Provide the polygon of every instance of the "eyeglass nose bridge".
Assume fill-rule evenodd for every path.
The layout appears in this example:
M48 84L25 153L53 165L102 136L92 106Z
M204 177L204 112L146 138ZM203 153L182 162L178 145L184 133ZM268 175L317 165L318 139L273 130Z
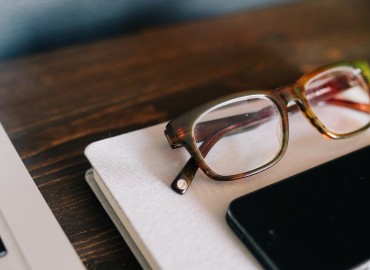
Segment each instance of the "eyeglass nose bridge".
M297 112L299 109L305 117L311 124L314 127L322 134L326 136L327 132L323 129L321 125L318 124L318 119L310 110L305 104L304 100L305 98L302 93L302 91L299 86L295 85L288 85L279 88L275 90L276 94L282 99L286 107L288 112Z
M276 89L274 91L284 102L287 107L291 102L292 101L298 101L300 97L300 93L298 89L293 85L285 85L287 86L283 86Z
M296 111L298 109L297 106L304 112L306 111L306 107L302 101L304 97L302 96L302 92L298 86L294 85L285 85L287 86L280 87L274 90L277 95L282 99L288 111L292 111L292 110Z

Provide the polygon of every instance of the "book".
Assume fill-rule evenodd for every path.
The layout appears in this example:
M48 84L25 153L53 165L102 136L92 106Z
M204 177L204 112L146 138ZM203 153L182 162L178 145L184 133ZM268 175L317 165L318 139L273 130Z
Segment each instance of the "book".
M225 216L229 203L234 199L340 156L369 145L370 137L370 130L346 139L334 140L325 138L307 122L301 114L294 114L290 119L290 136L288 150L280 162L265 171L250 177L234 181L223 182L211 180L199 170L188 191L183 195L176 194L169 186L190 156L184 148L171 149L164 135L165 123L102 140L91 144L86 148L85 153L93 168L86 173L86 179L140 263L146 269L257 269L261 267L248 250L233 233L226 223Z

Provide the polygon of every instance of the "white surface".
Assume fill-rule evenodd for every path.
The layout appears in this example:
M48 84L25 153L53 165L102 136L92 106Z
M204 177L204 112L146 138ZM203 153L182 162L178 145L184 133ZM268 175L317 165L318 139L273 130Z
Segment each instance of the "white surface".
M4 257L0 257L0 269L7 269L26 270L30 268L26 261L16 241L14 236L11 231L1 212L0 213L0 236L4 245L6 249L6 253Z
M290 118L290 139L287 153L278 164L262 173L242 180L227 182L219 182L208 179L203 173L199 172L186 194L181 196L171 190L170 184L189 157L184 148L171 149L163 133L166 124L162 124L145 129L100 141L89 145L85 154L103 181L97 183L113 205L126 228L153 268L170 269L254 269L260 267L255 259L228 227L225 218L228 205L235 198L344 154L368 145L370 141L370 130L351 138L340 140L332 140L322 137L299 113Z
M42 196L3 129L0 123L0 171L1 175L0 182L0 237L2 238L8 253L5 257L0 258L0 269L27 269L44 270L84 269L83 265L51 211ZM13 253L18 253L15 257Z
M93 169L89 169L85 174L85 178L90 187L98 198L103 207L110 217L121 234L125 240L125 241L140 263L144 269L150 269L148 262L145 258L135 242L128 231L126 227L123 226L121 219L125 219L122 214L119 210L121 218L119 218L115 210L113 209L113 205L109 202L107 197L103 194L101 188L97 185L97 181L101 181L98 175L94 171Z

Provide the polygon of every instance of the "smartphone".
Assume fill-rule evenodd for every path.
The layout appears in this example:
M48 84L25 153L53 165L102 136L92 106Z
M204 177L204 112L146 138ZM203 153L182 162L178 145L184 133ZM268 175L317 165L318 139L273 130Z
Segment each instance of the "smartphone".
M231 202L226 215L226 219L231 228L254 255L265 269L351 269L355 268L364 269L370 269L370 151L370 146L361 149L264 188L243 196Z
M0 257L5 256L7 252L7 251L0 237Z

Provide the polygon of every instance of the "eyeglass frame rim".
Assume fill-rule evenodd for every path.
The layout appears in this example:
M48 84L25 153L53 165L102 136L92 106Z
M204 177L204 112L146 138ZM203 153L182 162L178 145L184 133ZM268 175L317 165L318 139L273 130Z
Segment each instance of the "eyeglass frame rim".
M245 90L215 99L188 111L170 121L166 126L165 134L172 148L183 146L195 160L199 168L211 179L221 181L228 181L241 179L261 172L271 167L281 160L287 150L289 138L289 129L288 106L289 102L294 102L305 117L321 134L328 138L335 139L340 139L352 136L370 127L370 122L363 127L349 133L339 134L331 131L320 121L311 108L306 98L305 91L305 86L310 80L324 71L339 67L349 67L359 69L370 89L370 69L366 61L344 61L323 66L316 69L301 76L294 84L275 89ZM267 163L255 169L241 173L232 175L219 175L210 168L200 152L194 140L194 128L198 119L208 112L218 107L222 107L228 103L232 103L238 100L248 99L252 97L266 98L274 103L280 116L282 131L282 140L279 152Z

